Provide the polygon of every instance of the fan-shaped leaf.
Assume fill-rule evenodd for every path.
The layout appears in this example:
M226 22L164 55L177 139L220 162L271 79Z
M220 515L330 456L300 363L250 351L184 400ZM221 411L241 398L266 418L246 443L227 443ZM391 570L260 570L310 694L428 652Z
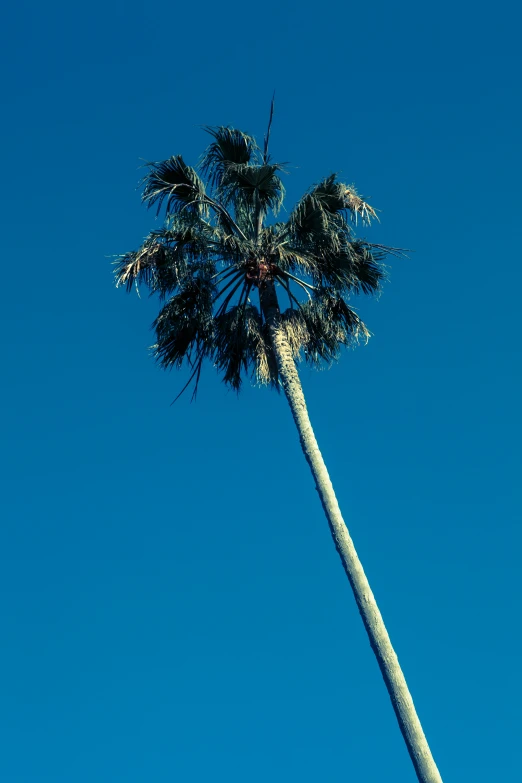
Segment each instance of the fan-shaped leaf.
M300 246L311 243L323 241L328 229L328 218L318 199L311 194L305 194L290 214L287 224L287 233L294 242Z
M321 289L315 293L312 299L295 309L286 311L282 317L282 325L295 357L303 350L306 362L317 365L323 362L330 363L338 358L341 347L349 345L361 338L367 339L370 334L359 317L333 289Z
M311 192L319 202L324 210L332 214L340 212L346 208L346 201L345 196L346 186L338 182L334 173L313 188Z
M285 190L282 182L275 172L282 169L280 164L253 165L249 164L230 164L225 168L218 190L219 198L227 205L231 203L237 206L240 210L256 214L256 209L261 209L264 214L270 209L276 214L283 202Z
M356 188L352 185L348 186L336 180L338 175L332 174L313 188L311 192L318 200L323 208L331 214L335 214L345 211L351 212L356 222L358 216L361 217L363 224L369 224L372 218L378 219L375 210L357 194Z
M224 382L239 392L242 372L250 369L259 383L276 385L278 377L277 368L268 333L264 327L258 309L250 304L245 303L231 307L226 313L215 318L215 354L214 359L216 368L224 373Z
M385 267L371 251L371 245L360 240L343 241L337 250L331 251L327 250L317 257L315 265L311 270L311 275L315 283L321 287L332 287L341 292L347 292L362 293L372 295L378 293L382 282L386 277Z
M206 126L205 130L214 137L215 141L208 146L200 161L200 168L203 174L208 177L209 183L215 187L219 187L224 173L230 164L240 165L249 163L259 150L255 138L241 131L228 126Z
M191 361L194 356L208 355L212 351L214 326L212 313L214 289L211 280L198 276L185 282L180 292L173 296L162 309L154 323L157 341L153 348L154 354L160 365L166 368L171 366L180 367L185 359Z
M203 213L207 211L204 183L193 168L185 164L181 155L171 157L167 161L149 163L149 173L143 178L144 188L142 196L149 206L156 204L158 213L165 201L167 214L185 209Z
M162 297L172 292L188 272L190 261L199 261L209 257L209 252L219 244L215 229L194 213L178 213L170 217L167 226L150 233L139 250L128 253L119 259L115 273L117 286L125 285L128 292L135 285L143 283L149 287L151 293L158 292Z

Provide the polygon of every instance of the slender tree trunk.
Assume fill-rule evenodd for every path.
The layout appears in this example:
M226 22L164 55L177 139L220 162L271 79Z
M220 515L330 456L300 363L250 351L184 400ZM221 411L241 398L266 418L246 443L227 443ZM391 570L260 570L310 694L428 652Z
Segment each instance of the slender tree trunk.
M378 607L342 516L334 490L311 425L302 388L296 366L289 344L280 325L280 315L274 283L270 282L260 292L262 309L270 329L271 339L282 383L299 435L303 452L313 474L321 502L328 521L335 545L354 593L355 599L384 680L403 736L420 783L442 783L442 779L433 758L416 711L406 682Z

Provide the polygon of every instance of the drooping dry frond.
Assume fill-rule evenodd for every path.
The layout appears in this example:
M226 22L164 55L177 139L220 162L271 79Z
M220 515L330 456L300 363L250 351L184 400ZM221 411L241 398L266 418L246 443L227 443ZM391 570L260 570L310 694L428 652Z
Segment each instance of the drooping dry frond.
M279 376L276 359L272 348L268 326L265 321L259 330L252 334L252 352L254 367L253 376L259 385L270 385L279 392Z
M332 290L324 289L315 292L311 299L293 310L287 310L282 317L282 325L295 357L302 351L307 362L316 366L324 362L328 364L339 358L340 349L355 343L361 339L367 340L370 336L366 327L355 311L347 305L343 298L335 294Z
M138 250L127 253L118 260L115 272L117 286L125 286L129 292L135 284L137 290L140 283L146 285L152 293L158 292L162 297L172 293L187 273L191 261L200 261L209 257L209 250L217 243L217 236L214 228L196 214L184 212L172 214L167 226L151 232Z
M361 217L363 225L369 225L372 218L378 220L378 217L374 208L362 199L357 193L353 185L346 188L344 195L346 207L353 215L356 224L358 216Z
M293 357L297 359L306 346L309 344L310 336L304 312L301 306L297 309L288 309L282 315L281 324L292 352Z
M164 252L163 247L154 244L150 245L146 244L137 251L132 251L119 258L116 262L116 267L115 274L117 287L124 286L129 293L134 285L138 291L140 283L150 286L154 272L154 268L159 258Z

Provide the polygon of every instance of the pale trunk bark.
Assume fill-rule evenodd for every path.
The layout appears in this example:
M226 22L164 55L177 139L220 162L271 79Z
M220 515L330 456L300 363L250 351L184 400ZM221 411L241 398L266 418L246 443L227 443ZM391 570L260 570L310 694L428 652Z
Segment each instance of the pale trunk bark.
M280 326L280 316L274 284L269 282L260 293L262 309L268 324L281 381L299 434L302 448L315 480L316 486L335 544L354 594L355 599L384 680L403 736L420 783L442 783L442 779L433 758L416 711L406 682L378 607L342 516L327 469L318 446L310 421L299 377L289 344Z

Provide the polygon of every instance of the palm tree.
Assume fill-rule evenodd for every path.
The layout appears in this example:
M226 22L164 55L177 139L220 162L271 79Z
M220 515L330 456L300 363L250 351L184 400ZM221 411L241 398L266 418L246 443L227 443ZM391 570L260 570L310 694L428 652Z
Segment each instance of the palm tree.
M354 237L354 226L359 220L364 226L377 216L373 208L333 173L311 188L298 202L285 222L266 222L270 213L276 217L285 193L279 174L284 167L269 158L268 147L274 103L262 150L251 135L230 127L205 127L212 138L196 169L186 164L181 155L149 164L143 183L143 201L167 214L162 228L152 231L139 249L119 257L116 270L117 284L130 289L143 283L164 302L154 325L157 339L153 351L162 368L190 366L190 382L196 394L203 363L210 359L228 385L239 392L244 375L284 391L336 546L383 677L419 782L443 783L425 737L396 654L343 518L311 425L296 364L300 357L315 367L338 358L340 348L368 338L369 331L347 300L354 294L376 294L385 276L384 258L401 251Z

